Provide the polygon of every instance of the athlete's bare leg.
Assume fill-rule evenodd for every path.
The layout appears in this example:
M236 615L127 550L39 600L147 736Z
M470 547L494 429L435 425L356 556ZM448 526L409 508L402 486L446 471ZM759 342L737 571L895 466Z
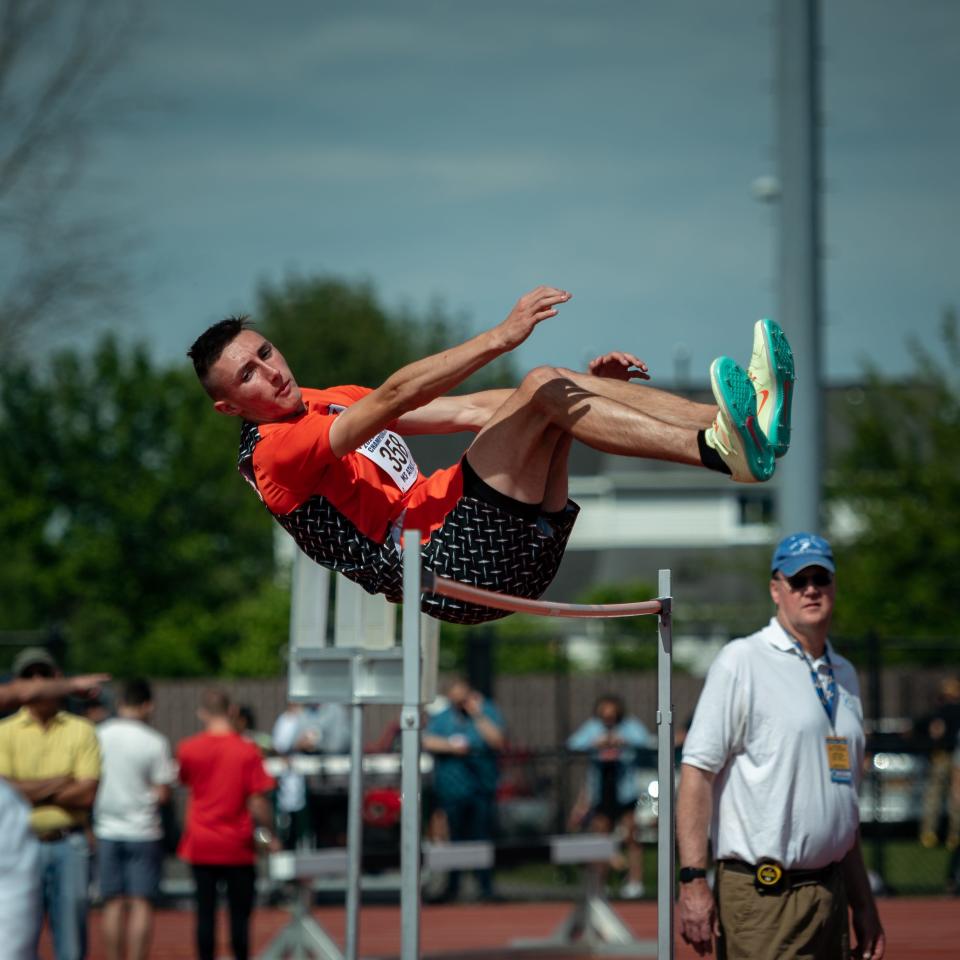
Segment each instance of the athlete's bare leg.
M698 415L689 417L688 425L678 425L605 395L620 386L642 394L648 389L588 375L571 376L553 367L540 367L530 373L475 438L467 454L471 466L489 484L501 492L525 503L543 503L558 438L556 428L587 445L604 452L697 465L702 465L696 436L702 422ZM655 391L654 406L671 408L662 391Z
M697 430L710 426L717 414L717 406L713 404L698 403L649 385L593 375L558 367L557 372L583 389L608 398L672 424Z
M554 447L554 451L548 470L542 504L542 509L549 513L555 513L564 509L569 498L568 467L569 452L573 441L573 436L554 427L558 438Z

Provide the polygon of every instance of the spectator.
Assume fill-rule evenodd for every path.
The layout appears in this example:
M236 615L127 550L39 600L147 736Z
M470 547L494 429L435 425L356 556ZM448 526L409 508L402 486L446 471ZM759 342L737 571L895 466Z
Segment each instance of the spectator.
M213 960L215 953L215 925L219 884L225 885L230 917L230 937L235 960L247 960L249 953L249 925L255 897L255 843L272 851L281 848L272 832L272 809L267 794L275 785L264 769L260 750L239 735L232 723L229 697L219 689L208 689L203 693L198 715L204 731L180 742L177 753L181 781L190 793L186 822L178 853L192 867L196 899L196 939L198 960Z
M96 697L84 699L79 708L75 712L97 726L112 716L111 703L104 691L100 691Z
M349 752L351 738L347 714L344 705L329 703L312 706L291 703L275 722L272 735L273 747L277 755L288 756L298 753L340 754ZM334 797L309 797L306 779L303 774L291 769L284 772L278 779L277 805L281 836L285 847L289 849L314 843L320 830L337 834L341 817Z
M849 955L849 903L857 942L856 956L882 960L884 935L860 850L857 790L862 776L865 741L858 683L854 667L837 653L827 638L835 601L835 565L830 544L819 536L799 532L783 539L774 550L768 590L777 612L766 628L725 645L711 666L685 742L677 808L681 934L700 953L709 953L716 936L719 954L730 960L845 960ZM715 896L706 881L709 830L718 864Z
M81 960L85 956L90 852L86 831L100 776L100 752L92 723L61 710L62 693L34 700L0 723L0 776L6 777L32 805L30 824L40 842L39 851L43 911L50 920L56 960ZM19 680L34 678L53 679L61 676L54 658L43 648L27 648L15 658L11 672Z
M232 716L235 728L240 736L256 745L264 757L273 754L272 738L268 732L257 730L256 716L255 712L251 706L246 704L236 706Z
M960 845L960 797L952 787L955 769L960 772L954 761L955 748L960 730L960 678L950 677L943 680L940 686L937 709L922 722L922 731L930 746L930 769L925 791L920 836L921 843L928 848L936 847L940 838L940 822L946 800L948 817L946 843L948 850L953 851Z
M498 777L498 754L504 747L504 723L498 708L460 677L450 683L447 693L448 707L429 718L423 739L423 748L435 755L433 782L436 801L445 814L450 841L493 841L495 832L496 792ZM495 901L492 868L477 871L481 900ZM459 895L460 871L450 871L446 890L436 899L454 901Z
M133 679L124 684L117 717L103 722L97 730L102 756L101 785L94 808L94 832L97 842L97 863L101 897L103 901L102 926L107 960L122 960L125 946L130 960L145 960L150 950L153 919L153 904L158 894L164 857L160 806L169 802L176 775L168 740L147 725L154 708L151 686L145 679Z
M5 960L35 960L42 917L40 858L39 843L30 823L31 805L4 779L0 778L0 929ZM39 700L72 696L96 695L101 684L110 678L104 674L83 676L69 679L19 679L0 685L0 711L6 713Z
M596 701L593 714L567 741L567 749L590 753L590 762L585 787L584 810L580 825L599 832L609 833L616 830L622 835L626 848L627 875L620 892L622 897L633 900L645 895L643 879L643 849L636 835L635 812L639 794L636 765L638 750L652 745L652 736L640 720L626 714L624 701L615 694L605 694Z

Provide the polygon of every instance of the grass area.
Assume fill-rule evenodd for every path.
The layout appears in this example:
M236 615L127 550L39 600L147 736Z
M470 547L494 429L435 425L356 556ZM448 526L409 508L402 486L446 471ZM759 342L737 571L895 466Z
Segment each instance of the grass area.
M881 874L891 893L903 895L936 895L946 893L947 875L950 853L942 846L929 850L913 840L886 840L880 853L872 839L863 841L864 856L869 869L876 870L882 866ZM554 892L559 898L574 895L581 884L579 868L567 866L559 867L548 864L529 864L517 868L497 870L497 880L505 889L526 887L534 889ZM657 889L657 858L655 846L650 845L644 849L644 875L647 897L655 897ZM622 873L612 871L609 885L612 892L618 889Z
M868 868L880 872L886 884L892 892L900 894L940 894L945 892L950 854L942 845L929 850L914 840L886 840L879 854L874 841L868 839L863 841L864 854Z
M496 881L505 891L524 888L554 894L559 898L574 896L582 886L582 868L568 865L560 866L542 864L527 864L508 869L497 869ZM655 897L657 889L657 858L655 845L645 845L644 850L644 880L647 898ZM613 897L626 874L621 870L611 870L608 879L608 889Z

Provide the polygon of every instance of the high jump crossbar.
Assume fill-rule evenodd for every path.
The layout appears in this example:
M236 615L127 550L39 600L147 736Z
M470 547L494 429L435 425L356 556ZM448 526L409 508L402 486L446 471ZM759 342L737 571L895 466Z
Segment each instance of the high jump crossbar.
M403 537L403 706L401 714L401 954L402 960L420 960L420 902L421 818L420 773L421 687L420 598L423 592L431 592L497 609L540 616L593 619L656 615L658 619L658 686L656 720L658 735L658 960L674 960L674 766L672 676L672 603L670 570L659 570L658 599L624 604L573 604L518 598L467 585L422 570L419 530L406 530Z
M669 609L669 598L618 604L577 604L529 599L498 593L458 582L432 573L426 573L423 577L423 590L449 597L501 610L545 617L593 619L625 618L646 615L658 615Z

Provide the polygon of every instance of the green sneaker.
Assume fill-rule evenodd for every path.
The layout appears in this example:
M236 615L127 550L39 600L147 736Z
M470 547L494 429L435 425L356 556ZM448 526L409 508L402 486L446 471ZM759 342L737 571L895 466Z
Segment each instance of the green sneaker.
M755 325L752 357L747 372L757 394L758 421L772 448L776 457L782 457L789 449L792 399L795 376L793 354L789 343L779 324L769 319L760 319Z
M764 482L774 473L775 461L773 451L757 420L757 399L753 385L746 371L729 357L721 357L714 360L710 368L711 385L719 409L713 425L705 430L705 442L719 454L731 472L732 479L742 482Z

